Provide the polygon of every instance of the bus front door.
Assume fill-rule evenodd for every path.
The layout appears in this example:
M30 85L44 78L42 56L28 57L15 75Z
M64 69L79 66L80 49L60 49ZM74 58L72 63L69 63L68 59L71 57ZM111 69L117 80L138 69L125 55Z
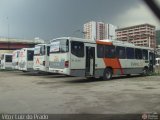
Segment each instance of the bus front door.
M95 66L95 47L87 46L86 47L86 66L85 75L88 76L94 76Z
M154 68L153 67L155 64L155 54L151 52L149 54L149 68L150 72L154 72Z

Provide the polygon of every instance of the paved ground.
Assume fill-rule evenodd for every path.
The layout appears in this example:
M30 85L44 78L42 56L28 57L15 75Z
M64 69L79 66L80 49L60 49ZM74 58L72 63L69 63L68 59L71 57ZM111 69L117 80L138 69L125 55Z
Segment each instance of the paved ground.
M152 112L156 112L160 113L160 76L152 76L144 77L136 76L129 78L125 77L121 78L115 78L109 81L95 80L87 80L83 78L69 77L62 76L58 75L41 75L31 74L19 72L0 72L0 113L61 113L116 113L137 113Z

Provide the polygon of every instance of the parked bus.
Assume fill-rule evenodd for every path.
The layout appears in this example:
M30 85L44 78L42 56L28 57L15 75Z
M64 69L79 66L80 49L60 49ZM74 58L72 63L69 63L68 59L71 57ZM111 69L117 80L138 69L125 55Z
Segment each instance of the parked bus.
M20 50L18 64L19 62L18 66L19 70L24 71L24 72L27 71L33 71L33 62L34 52L34 48L23 48Z
M49 72L49 56L50 46L46 44L39 44L35 46L34 51L34 60L33 69L37 71L48 72Z
M112 78L112 75L121 75L142 74L148 74L148 72L153 70L154 60L154 54L152 49L145 47L139 47L134 45L130 43L113 40L99 40L95 42L94 41L78 38L66 37L62 37L51 41L50 51L49 64L49 71L62 74L74 76L89 77L104 77L102 78L106 80Z
M13 50L12 61L12 69L13 69L17 70L18 68L18 63L20 50L15 50L14 52Z
M1 55L1 69L12 69L12 54L6 53L5 53Z

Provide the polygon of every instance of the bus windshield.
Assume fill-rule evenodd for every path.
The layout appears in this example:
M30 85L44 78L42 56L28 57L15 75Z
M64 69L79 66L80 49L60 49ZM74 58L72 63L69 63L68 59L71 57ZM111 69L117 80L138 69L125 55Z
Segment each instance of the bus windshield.
M50 46L50 53L64 53L69 51L69 41L66 39L60 39L62 40L59 39L54 41L53 41Z
M5 63L6 62L12 62L12 55L6 55Z
M27 55L27 60L29 61L33 61L34 53L34 51L30 50L28 50Z
M45 49L44 45L42 46L43 45L39 46L36 46L34 50L34 55L44 55L45 53Z

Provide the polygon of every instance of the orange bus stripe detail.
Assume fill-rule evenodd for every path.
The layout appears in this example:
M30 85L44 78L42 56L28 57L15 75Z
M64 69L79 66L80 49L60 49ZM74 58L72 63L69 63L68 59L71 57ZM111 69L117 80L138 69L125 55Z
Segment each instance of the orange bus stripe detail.
M114 75L115 74L118 68L119 70L120 68L121 74L124 74L124 72L121 66L120 62L118 58L103 58L103 62L104 61L106 67L111 67L113 70Z
M113 45L112 42L99 41L96 41L97 44L108 45Z

